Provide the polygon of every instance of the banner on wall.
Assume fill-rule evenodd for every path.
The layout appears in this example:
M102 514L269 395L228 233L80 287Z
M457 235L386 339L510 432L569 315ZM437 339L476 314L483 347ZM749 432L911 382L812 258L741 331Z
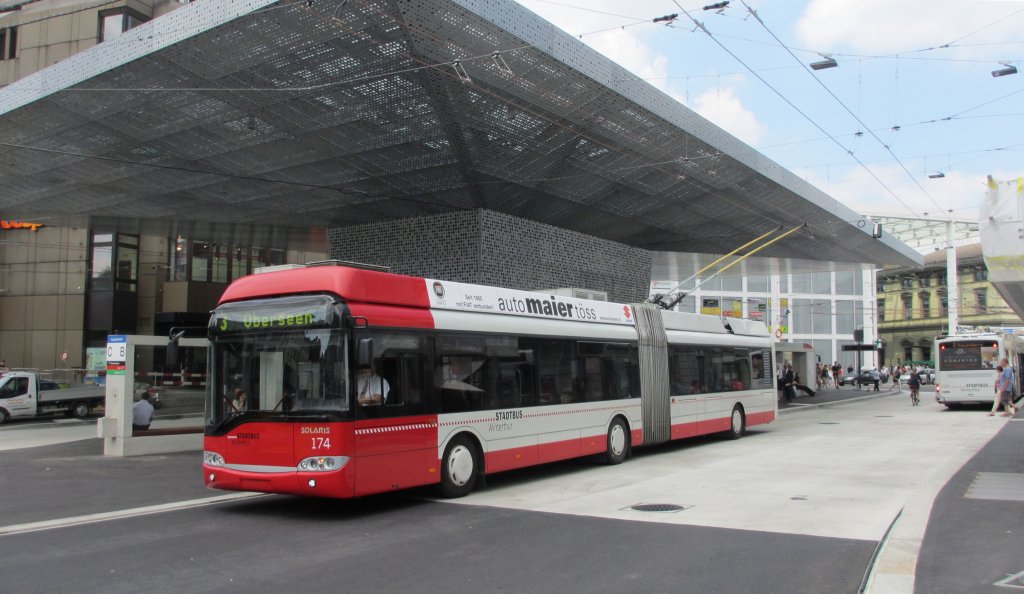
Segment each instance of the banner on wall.
M702 298L701 314L714 315L721 315L721 311L720 300L717 298Z
M748 318L764 322L767 322L768 300L764 298L750 298L747 300L748 308Z
M742 318L742 300L738 298L729 298L723 300L722 315L723 317Z

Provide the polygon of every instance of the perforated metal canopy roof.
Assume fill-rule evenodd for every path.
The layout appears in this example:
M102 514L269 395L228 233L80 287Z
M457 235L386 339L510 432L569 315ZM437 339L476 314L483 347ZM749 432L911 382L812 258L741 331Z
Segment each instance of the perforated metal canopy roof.
M762 252L763 256L898 266L920 264L920 255L887 234L875 240L863 218L573 38L509 0L347 0L292 2L210 0L191 4L10 85L0 95L0 210L6 218L98 216L140 219L335 227L467 208L487 208L652 250L723 254L774 227L810 226Z

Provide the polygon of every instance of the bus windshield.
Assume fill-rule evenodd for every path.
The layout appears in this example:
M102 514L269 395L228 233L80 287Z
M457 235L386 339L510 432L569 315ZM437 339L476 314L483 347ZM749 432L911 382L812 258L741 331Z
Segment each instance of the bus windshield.
M971 340L941 343L939 347L939 369L943 371L966 371L995 369L999 351L998 342L991 340Z
M351 416L347 380L347 333L341 329L339 308L329 297L305 296L262 300L223 305L214 311L210 324L211 353L206 408L207 431L217 431L233 426L231 420L318 416L345 420Z

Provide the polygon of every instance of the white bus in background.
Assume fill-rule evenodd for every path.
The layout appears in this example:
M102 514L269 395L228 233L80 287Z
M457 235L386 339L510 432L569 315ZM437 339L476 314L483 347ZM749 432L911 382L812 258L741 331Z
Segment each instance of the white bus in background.
M1014 371L1015 381L1013 388L1015 400L1021 396L1021 371L1024 360L1024 338L1009 333L982 333L976 334L941 337L935 340L936 368L936 401L950 408L969 403L990 404L993 400L997 366L1002 358L1007 358Z

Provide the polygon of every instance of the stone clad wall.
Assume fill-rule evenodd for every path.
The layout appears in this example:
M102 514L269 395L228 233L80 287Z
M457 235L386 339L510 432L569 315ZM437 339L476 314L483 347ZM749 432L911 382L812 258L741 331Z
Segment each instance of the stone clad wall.
M646 250L489 210L474 209L347 227L332 228L328 232L330 258L389 266L395 273L527 290L568 287L606 291L613 302L637 302L647 298L650 283L651 253Z

